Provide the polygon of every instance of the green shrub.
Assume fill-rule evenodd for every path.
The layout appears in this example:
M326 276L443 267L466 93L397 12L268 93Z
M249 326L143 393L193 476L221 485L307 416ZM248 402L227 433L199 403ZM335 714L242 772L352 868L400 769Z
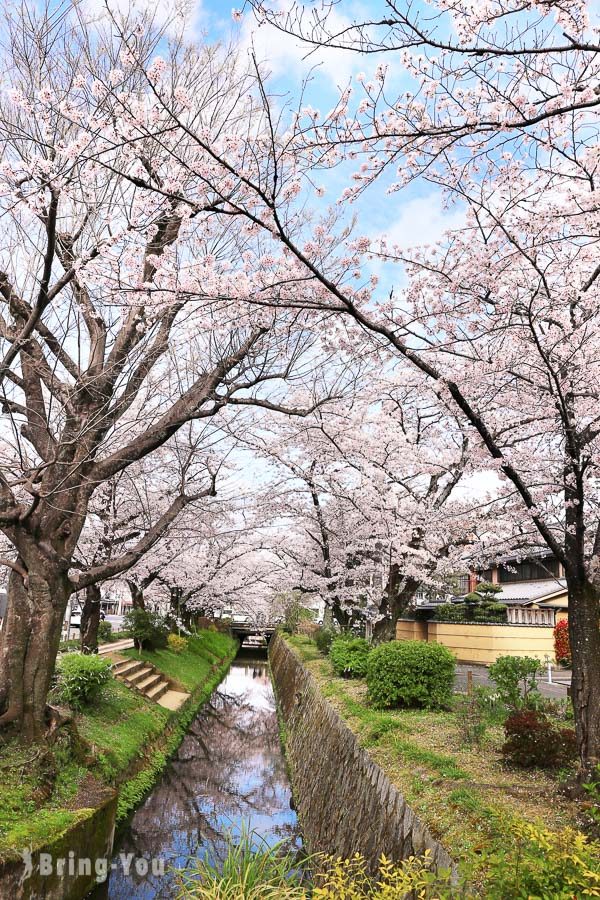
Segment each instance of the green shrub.
M537 825L515 821L506 832L506 839L502 848L487 856L484 850L483 860L487 868L485 897L495 900L530 900L534 898L547 898L551 900L574 900L579 898L600 896L600 843L587 840L582 833L571 828L566 828L558 832L553 832Z
M186 650L188 646L188 642L186 638L176 634L169 634L167 640L168 649L176 653L181 653Z
M96 655L88 655L80 653L67 653L60 657L57 664L58 681L57 686L57 693L61 701L78 710L92 703L100 694L104 686L111 678L111 667L110 662Z
M367 661L371 648L368 642L363 638L341 636L333 640L329 652L330 659L336 674L348 677L360 678L366 676Z
M98 638L99 642L109 642L112 638L112 627L111 623L103 620L99 622L98 631Z
M504 656L499 658L489 669L489 676L496 684L501 701L513 709L517 709L536 706L540 697L535 677L542 667L540 661L532 657Z
M137 649L161 649L167 646L168 629L163 619L159 614L140 608L135 608L126 613L124 620L124 625L133 638Z
M331 645L336 637L336 633L333 629L322 627L315 633L313 638L320 652L327 656L331 647Z
M449 705L453 691L455 668L455 657L445 646L417 641L393 641L381 645L374 649L369 656L366 673L369 696L376 709L402 706L411 707L442 708Z

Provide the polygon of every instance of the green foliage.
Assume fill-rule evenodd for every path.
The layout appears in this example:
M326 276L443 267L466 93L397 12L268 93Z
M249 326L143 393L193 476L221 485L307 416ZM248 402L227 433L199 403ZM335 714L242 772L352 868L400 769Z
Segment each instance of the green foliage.
M167 643L168 629L163 619L159 614L140 608L134 608L126 613L124 619L124 626L133 638L137 648L158 649L166 647Z
M465 621L465 607L464 603L443 603L436 606L433 616L433 620L439 621L454 622Z
M110 642L112 638L112 626L110 622L103 620L101 620L98 627L98 642L103 643Z
M372 646L363 638L342 636L333 640L330 647L329 656L335 673L346 677L361 678L366 675L367 667L367 660Z
M300 591L295 590L281 593L275 596L272 602L271 614L277 619L281 621L281 627L283 631L289 634L295 634L301 622L314 621L316 614L314 610L306 606L305 595Z
M68 653L59 657L57 665L57 687L56 692L62 702L67 704L74 709L80 709L89 705L99 697L103 688L111 678L111 666L109 661L95 655L87 655L80 653Z
M501 701L512 709L518 709L537 706L540 696L536 681L536 676L541 669L541 662L533 657L510 656L499 657L489 669L489 676L496 684Z
M505 842L492 853L482 856L487 869L485 897L491 900L533 900L537 898L545 900L571 900L600 896L600 843L588 841L582 833L568 827L556 833L536 825L514 821L506 831Z
M332 642L337 636L335 631L331 628L320 627L313 636L313 638L319 650L322 654L327 655L331 647Z
M512 764L522 767L558 768L573 762L577 752L575 732L571 729L560 728L555 725L544 715L533 709L522 709L513 711L504 724L506 739L501 751Z
M194 858L184 869L177 872L177 891L175 895L178 899L193 898L200 900L307 900L308 895L301 885L301 873L296 855L285 848L284 842L269 847L264 839L254 832L243 829L240 836L236 838L232 833L226 834L227 852L222 862L213 862L208 859Z
M188 642L186 638L176 634L169 634L167 640L167 645L169 650L176 653L181 653L185 651L188 646Z
M393 641L376 647L368 657L366 676L370 699L376 708L385 708L401 706L410 707L442 708L450 704L454 684L455 658L445 646L417 641Z
M438 621L463 622L505 623L507 618L506 613L507 607L496 599L497 594L501 592L501 586L488 583L481 583L476 590L466 596L464 602L458 603L444 603L436 607L433 618Z
M317 869L316 884L311 896L315 900L396 900L413 897L425 900L450 897L451 880L449 873L435 873L432 866L431 851L426 850L422 857L411 856L400 863L393 863L383 855L380 860L379 869L376 876L371 875L365 859L358 853L350 859L324 857Z

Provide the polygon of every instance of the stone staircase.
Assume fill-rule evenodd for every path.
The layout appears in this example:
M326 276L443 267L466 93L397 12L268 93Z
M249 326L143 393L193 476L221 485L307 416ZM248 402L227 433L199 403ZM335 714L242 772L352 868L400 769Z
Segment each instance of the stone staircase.
M113 675L129 687L134 689L150 700L170 709L176 709L186 700L189 695L181 691L173 690L168 679L151 664L143 660L135 660L122 657L113 661L112 671Z

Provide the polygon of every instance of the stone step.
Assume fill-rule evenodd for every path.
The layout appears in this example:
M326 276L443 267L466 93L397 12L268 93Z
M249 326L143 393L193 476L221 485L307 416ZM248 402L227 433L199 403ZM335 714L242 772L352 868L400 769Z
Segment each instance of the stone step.
M138 690L146 695L149 690L163 680L161 674L154 669L152 673L146 678L142 681L136 682L136 687Z
M151 675L152 675L155 670L146 663L143 667L136 671L132 674L128 673L125 677L126 681L130 684L138 687L139 683L143 681Z
M146 697L154 702L158 702L163 695L169 690L169 683L162 679L160 681L144 693Z
M158 704L165 708L173 711L178 709L183 705L190 695L184 692L172 690L168 690L163 694L158 701Z
M112 670L113 674L117 677L122 678L128 677L138 671L146 665L143 660L123 660L114 664Z

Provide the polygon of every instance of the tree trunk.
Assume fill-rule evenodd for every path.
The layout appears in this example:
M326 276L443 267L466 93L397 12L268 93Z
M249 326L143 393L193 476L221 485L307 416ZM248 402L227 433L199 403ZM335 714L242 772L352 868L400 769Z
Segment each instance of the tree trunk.
M129 580L127 582L132 600L132 609L145 609L145 604L143 588L133 581Z
M41 739L46 730L46 704L59 646L64 615L71 589L66 575L50 575L40 564L39 571L29 563L27 588L19 573L11 572L8 588L8 608L0 636L0 728L13 727L21 740L26 743Z
M87 587L81 617L80 633L81 649L83 653L90 654L96 653L98 649L98 630L100 622L101 606L101 593L99 585L94 584Z
M401 577L398 566L394 564L390 568L388 583L380 605L381 619L374 624L373 637L376 642L380 642L394 640L396 636L396 626L398 619L407 613L411 607L420 584L417 580L409 576Z
M567 581L569 592L569 631L572 659L572 698L582 780L588 780L593 773L594 768L600 763L600 588L588 581L583 581L571 578L567 572Z

